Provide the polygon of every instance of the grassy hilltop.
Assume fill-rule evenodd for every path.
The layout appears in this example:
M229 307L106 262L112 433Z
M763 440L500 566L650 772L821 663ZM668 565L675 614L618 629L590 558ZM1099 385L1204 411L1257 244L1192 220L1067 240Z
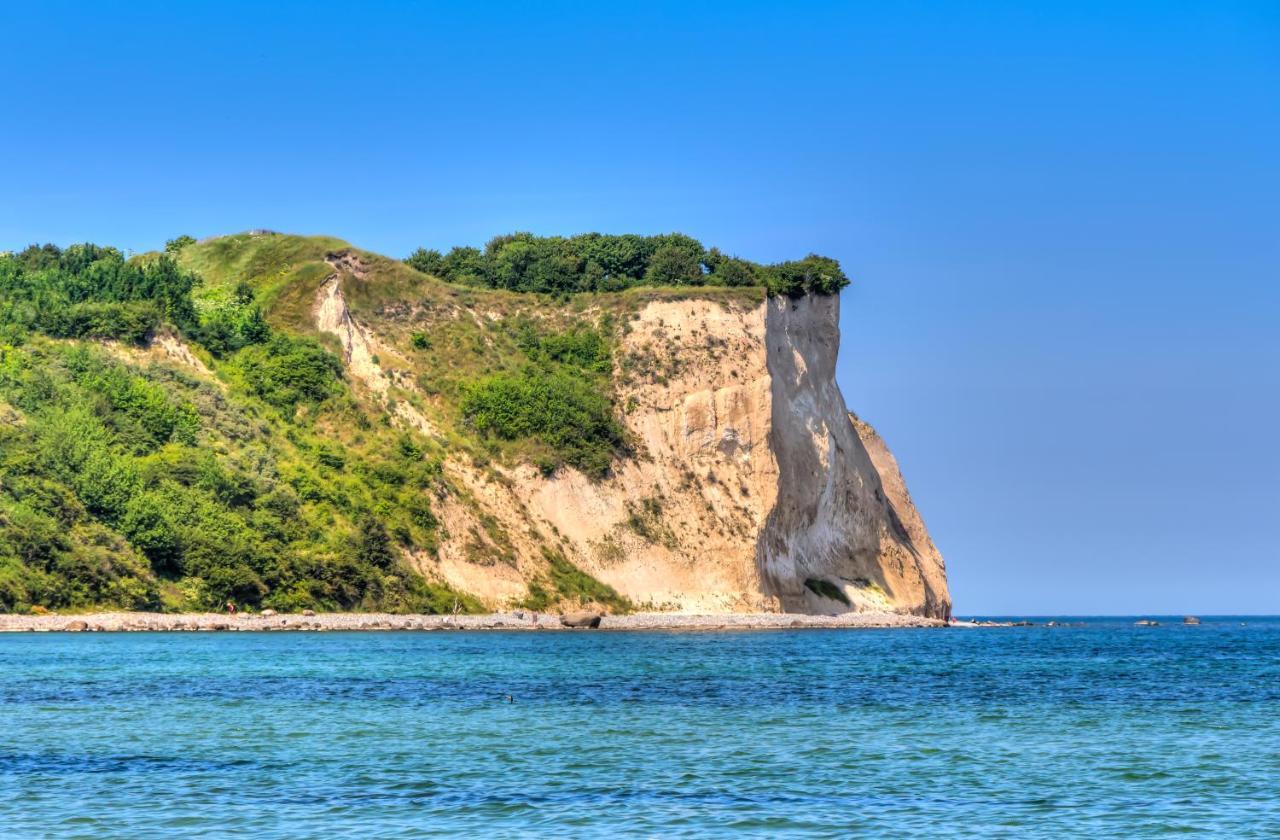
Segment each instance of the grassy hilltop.
M110 607L175 610L216 608L226 601L286 609L479 610L477 599L421 575L410 558L433 554L443 535L437 507L445 498L467 505L467 492L446 475L445 456L459 455L481 470L491 463L532 463L548 473L569 467L599 477L631 452L612 395L618 377L662 377L649 359L615 357L616 338L633 310L652 298L693 295L752 306L767 293L835 292L847 282L835 262L817 256L769 267L723 256L686 237L498 237L485 250L419 251L403 262L354 249L340 239L259 233L197 241L179 237L163 252L126 259L115 249L84 245L0 254L0 611ZM338 340L315 327L316 292L337 273L346 304L361 322L377 324L386 393L373 393L345 369ZM565 601L627 606L615 592L584 574L547 545L547 575L529 585L528 605L543 609ZM476 549L501 555L507 535L486 521ZM394 420L399 402L424 420L418 428Z

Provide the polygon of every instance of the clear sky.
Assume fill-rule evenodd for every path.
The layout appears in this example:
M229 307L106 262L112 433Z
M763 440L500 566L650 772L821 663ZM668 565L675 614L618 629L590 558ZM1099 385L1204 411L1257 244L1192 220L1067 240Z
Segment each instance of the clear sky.
M758 261L795 257L812 250L838 257L856 284L844 293L840 383L851 407L882 430L948 563L958 613L1280 612L1280 2L985 2L508 4L222 3L8 3L1 12L0 248L91 240L145 251L182 232L200 237L256 227L335 235L397 257L420 245L481 244L496 232L681 231Z

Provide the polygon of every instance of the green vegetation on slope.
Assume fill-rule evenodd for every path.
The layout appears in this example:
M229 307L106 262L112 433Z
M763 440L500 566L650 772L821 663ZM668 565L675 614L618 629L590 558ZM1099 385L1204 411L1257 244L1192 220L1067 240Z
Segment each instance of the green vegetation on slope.
M273 327L311 333L310 314L315 289L333 270L325 261L326 253L351 248L346 242L330 237L307 237L267 233L258 234L242 233L195 243L189 236L171 240L167 248L181 268L200 278L201 284L193 290L192 299L204 331L198 340L212 352L220 353L218 342L225 336L230 350L254 341L244 340L257 329L256 319L260 318Z
M167 367L132 367L93 346L60 344L36 338L21 347L0 347L0 405L6 406L0 436L0 609L12 610L38 604L49 607L216 608L226 600L291 609L306 607L440 612L459 604L475 610L476 602L425 581L400 563L396 546L430 551L439 528L428 501L439 486L439 463L411 445L394 443L394 432L371 423L344 394L308 405L315 419L290 419L235 386L227 390ZM347 421L359 430L345 442L333 432Z
M427 581L404 564L402 551L433 552L440 536L430 499L448 489L440 473L442 452L389 428L352 397L337 359L312 338L263 330L260 339L213 360L222 385L163 365L132 363L101 346L56 340L67 334L60 313L88 302L122 307L104 321L111 329L79 335L119 337L135 306L149 306L196 339L203 327L189 296L197 281L165 256L125 262L115 250L82 245L62 251L48 246L0 256L0 310L6 330L0 345L0 610L46 607L216 608L226 600L295 610L304 607L436 612L480 607L474 599Z
M638 286L699 286L764 287L771 295L837 294L849 282L836 260L812 254L800 260L767 265L725 255L715 248L707 249L697 240L679 233L651 236L589 233L570 237L540 237L523 232L492 238L483 250L459 245L443 255L440 251L418 248L405 261L419 271L457 283L516 291L558 294L621 290Z
M560 551L544 548L542 553L548 564L548 573L544 576L529 583L529 596L521 603L525 608L540 611L546 610L557 603L567 603L581 605L597 604L610 609L613 614L625 614L634 610L634 604L611 587L584 572L565 558Z
M606 474L614 457L623 450L624 434L616 419L610 384L611 356L607 339L597 330L580 324L562 332L539 334L526 319L515 324L518 344L530 360L519 371L490 374L465 388L460 409L466 425L483 435L492 435L507 441L527 441L542 444L546 450L536 460L545 473L551 473L562 464L571 464L594 478Z
M409 365L389 354L378 361L389 373L398 364L416 388L393 387L390 398L409 401L450 434L450 443L469 449L480 460L495 456L531 461L548 473L567 463L597 478L607 473L612 460L626 449L614 406L611 388L613 317L610 313L583 318L577 305L570 306L511 292L446 284L397 261L357 251L337 239L262 233L230 236L178 248L181 267L198 272L205 282L193 293L205 337L213 314L225 311L227 299L267 300L266 321L281 330L315 335L311 312L320 282L348 257L362 268L342 274L342 289L348 305L365 323L376 323L379 338L397 343ZM261 356L263 365L279 355L269 342L244 355ZM414 330L413 323L429 317L430 331ZM285 373L296 366L290 361L277 366Z

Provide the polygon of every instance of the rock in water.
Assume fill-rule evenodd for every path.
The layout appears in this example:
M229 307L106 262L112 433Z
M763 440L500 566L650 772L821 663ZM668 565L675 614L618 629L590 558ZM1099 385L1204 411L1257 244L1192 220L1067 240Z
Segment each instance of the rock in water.
M602 615L598 613L588 612L578 612L568 613L561 616L560 621L563 626L573 628L598 628L602 619Z
M64 629L65 631L76 632L84 631L88 630L88 623L82 620L74 620L65 625Z

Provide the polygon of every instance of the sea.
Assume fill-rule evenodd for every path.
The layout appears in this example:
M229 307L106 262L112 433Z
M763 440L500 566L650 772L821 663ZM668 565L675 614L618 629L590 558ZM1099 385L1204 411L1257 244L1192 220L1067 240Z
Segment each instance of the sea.
M1205 617L1198 627L1167 616L1155 627L1135 626L1135 618L1055 618L1057 626L924 629L679 632L29 633L0 635L0 837L148 838L242 836L261 838L520 837L1162 837L1177 834L1238 838L1280 836L1280 618Z

